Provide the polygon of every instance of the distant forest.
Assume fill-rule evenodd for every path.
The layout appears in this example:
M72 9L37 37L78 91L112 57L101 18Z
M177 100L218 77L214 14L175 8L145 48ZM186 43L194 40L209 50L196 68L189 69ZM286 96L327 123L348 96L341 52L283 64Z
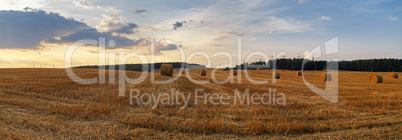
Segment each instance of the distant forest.
M402 59L387 59L369 59L363 60L341 61L337 62L339 67L339 70L356 71L362 71L385 72L391 72L393 71L398 72L402 72ZM294 58L292 59L288 58L276 59L276 69L297 70L301 70L302 66L303 59ZM326 63L337 63L335 62L305 60L308 62L304 66L304 70L322 70L326 69ZM251 65L263 65L268 67L273 68L273 60L269 60L267 65L264 61L253 62L249 64L244 64L238 65L234 68L239 68L244 69L244 66ZM143 71L142 64L125 64L125 70L134 71ZM103 66L93 65L89 65L85 66L79 66L73 68L94 69L109 69L109 67L114 68L108 65ZM153 63L155 69L160 69L161 64L172 64L176 68L180 68L182 64L181 62L173 62L169 63ZM186 68L201 67L205 68L204 65L195 64L191 64L185 63ZM119 65L113 65L115 69L119 69ZM152 64L144 64L148 66L149 70Z
M391 72L393 71L398 72L402 72L402 59L387 59L383 58L385 59L370 59L362 60L342 61L338 61L339 70L358 71L363 71L384 72ZM285 59L277 59L276 62L276 68L278 69L295 70L301 70L302 66L303 59L292 58L294 59L287 58L283 58ZM327 61L316 61L306 60L308 61L304 66L304 70L322 70L326 68ZM266 62L260 61L256 62L255 62L245 65L267 65ZM271 59L268 63L268 67L269 65L271 69L273 65L273 63ZM239 67L244 68L245 64L240 64L242 65L237 65L236 68ZM335 62L327 62L330 63L337 63Z
M143 67L143 64L124 64L125 66L125 70L132 71L149 71L151 67L153 64L155 69L160 69L161 65L164 64L172 64L174 68L181 68L182 63L180 62L171 62L169 63L155 63L151 64L149 63L144 65L148 65L148 70L143 70L142 65ZM96 65L85 65L87 66L82 66L74 67L72 68L89 69L111 69L118 70L121 65L106 65L102 66ZM184 63L186 68L202 67L206 68L205 67L204 65L194 64Z

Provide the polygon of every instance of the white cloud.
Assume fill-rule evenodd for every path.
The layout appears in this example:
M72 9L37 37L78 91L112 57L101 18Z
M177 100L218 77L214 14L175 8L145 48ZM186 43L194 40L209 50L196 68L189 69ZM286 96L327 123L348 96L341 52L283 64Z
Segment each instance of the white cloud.
M312 55L309 51L305 51L304 54L304 58L307 59L311 59Z
M298 0L298 3L305 3L311 1L309 0Z
M99 25L96 26L97 29L100 29L104 31L108 31L113 30L113 28L119 25L120 25L120 23L125 21L125 18L120 16L121 17L117 17L109 15L102 15L103 18Z
M393 21L398 21L399 19L399 17L398 17L391 16L386 19Z
M267 21L263 24L262 24L265 29L266 30L259 30L261 31L271 33L289 33L304 32L310 30L311 30L311 24L292 18L280 18L275 16L271 16L266 18ZM258 32L258 30L255 31Z
M47 3L45 0L1 0L0 3L0 10L20 10L26 7L34 8L35 9L39 9L44 7Z
M80 1L76 0L74 2L74 3L79 6L86 8L92 8L93 6L90 1L86 0L78 0Z
M122 12L121 10L114 7L101 6L97 5L94 5L90 2L92 1L86 0L76 0L74 1L75 5L86 8L91 8L104 9L105 11L105 12L116 15L121 13Z
M98 29L108 32L112 32L116 34L129 34L134 33L134 29L138 27L138 25L133 23L123 24L125 22L125 18L121 16L117 17L115 16L105 15L101 15L104 17L100 23L100 24L95 27Z
M331 17L325 16L321 16L321 19L324 20L328 21L331 20Z
M117 15L118 14L122 11L113 7L110 7L106 9L106 12L109 13Z

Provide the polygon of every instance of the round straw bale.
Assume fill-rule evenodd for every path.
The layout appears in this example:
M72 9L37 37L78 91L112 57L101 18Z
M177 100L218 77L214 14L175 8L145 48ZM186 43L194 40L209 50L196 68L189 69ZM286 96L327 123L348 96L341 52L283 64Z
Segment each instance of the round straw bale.
M169 76L173 76L174 71L173 73L174 69L174 68L172 64L167 64L166 71L165 70L166 74L164 75Z
M280 73L274 72L273 73L273 77L276 79L280 79Z
M173 76L173 65L171 64L162 64L160 69L161 73L161 75L172 76Z
M331 75L327 73L323 73L320 78L320 81L324 82L327 81L331 81L332 79Z
M302 72L300 71L299 71L295 74L298 76L302 76Z
M383 81L383 77L379 75L371 75L369 79L369 83L382 83Z
M399 77L400 76L396 73L390 73L389 76L391 78L395 78L395 79Z
M162 64L160 67L160 71L161 75L164 75L164 71L165 67L166 64Z
M206 76L206 69L201 69L201 76Z
M232 70L232 74L235 75L237 75L237 70Z

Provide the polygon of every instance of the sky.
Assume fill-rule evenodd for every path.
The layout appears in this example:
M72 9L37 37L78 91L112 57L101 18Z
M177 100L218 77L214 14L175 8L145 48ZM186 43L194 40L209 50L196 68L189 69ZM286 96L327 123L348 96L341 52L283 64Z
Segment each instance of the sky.
M269 0L243 1L239 0L205 1L151 0L147 1L109 0L1 0L0 5L0 68L41 67L65 67L65 56L68 49L81 40L96 40L97 44L87 45L82 45L76 49L71 59L73 66L98 64L99 52L106 52L106 63L118 63L119 52L138 52L145 56L150 63L151 47L151 42L155 42L155 62L171 62L181 61L178 48L184 50L186 59L193 58L188 62L203 64L208 64L206 59L199 54L205 54L211 61L210 67L227 63L231 61L225 55L213 55L219 52L225 52L233 57L235 64L240 56L242 62L250 54L254 52L261 52L271 57L272 53L285 52L287 58L305 57L306 52L323 45L329 40L338 37L339 41L338 60L346 60L380 58L402 58L402 0L341 0L337 1L299 0ZM140 59L134 57L123 63L140 63ZM241 56L238 55L238 39L241 39ZM263 57L255 56L249 61L254 61ZM105 43L105 50L98 46Z

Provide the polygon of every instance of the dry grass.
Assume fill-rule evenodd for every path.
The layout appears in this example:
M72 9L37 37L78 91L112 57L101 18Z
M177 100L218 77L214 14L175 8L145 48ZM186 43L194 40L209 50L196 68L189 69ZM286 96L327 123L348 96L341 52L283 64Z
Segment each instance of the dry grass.
M281 72L282 78L272 83L272 70L248 71L253 80L259 80L270 79L269 83L261 85L254 85L246 80L245 73L240 70L237 77L242 77L242 84L237 83L237 79L232 83L228 83L221 85L213 83L202 85L191 83L184 75L170 84L152 85L149 77L142 83L135 85L127 86L127 93L130 88L136 88L143 92L168 92L172 87L186 94L198 88L204 88L205 92L226 93L233 95L235 89L244 90L249 89L251 93L266 93L271 87L286 95L286 105L203 105L196 106L191 103L184 111L177 105L165 106L160 106L154 109L150 107L137 105L129 105L129 97L118 97L118 84L103 84L81 85L70 80L63 69L0 69L0 138L11 139L140 139L148 138L159 139L283 139L291 138L304 139L402 139L402 88L400 79L389 78L387 73L349 72L340 71L339 80L334 82L339 82L339 103L330 103L315 94L305 86L301 77L294 75L295 71ZM318 80L322 71L305 71L303 74L308 82L322 89L326 84ZM97 70L81 70L75 70L80 77L91 78L99 76ZM369 84L366 79L371 75L379 75L384 77L382 84ZM195 80L211 80L209 76L200 76L199 71L189 72ZM218 71L215 78L223 81L232 74L225 71ZM135 72L126 72L130 78L138 77L141 73ZM155 80L163 80L172 78L156 74ZM105 81L109 81L108 76Z

